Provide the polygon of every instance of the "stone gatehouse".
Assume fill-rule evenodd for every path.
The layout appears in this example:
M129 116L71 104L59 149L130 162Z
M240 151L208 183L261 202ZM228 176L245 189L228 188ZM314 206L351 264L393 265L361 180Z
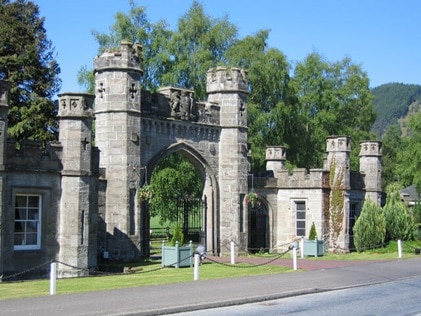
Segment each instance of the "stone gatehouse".
M165 87L154 93L142 90L140 83L142 73L141 46L123 41L119 50L105 53L94 58L95 95L79 93L60 93L58 117L60 126L59 140L42 148L39 142L23 141L17 151L14 141L7 139L8 82L0 82L0 220L0 274L9 275L56 259L66 265L58 265L61 277L83 275L105 257L111 260L135 260L149 255L149 220L148 205L136 199L138 189L149 179L156 165L169 154L179 152L197 168L204 184L202 240L209 252L220 256L229 252L227 244L233 240L238 252L264 248L276 253L298 237L308 235L311 224L315 223L318 235L323 237L331 250L348 251L352 241L352 223L367 195L379 204L381 199L381 143L374 141L361 142L360 173L351 173L349 168L350 140L347 136L331 136L326 141L326 159L321 169L288 171L285 167L286 151L283 147L267 147L267 173L265 177L253 176L249 162L250 148L247 142L247 72L241 69L220 67L207 72L207 100L203 102L195 101L193 91L176 87ZM260 197L260 203L254 207L246 203L246 194L253 189Z

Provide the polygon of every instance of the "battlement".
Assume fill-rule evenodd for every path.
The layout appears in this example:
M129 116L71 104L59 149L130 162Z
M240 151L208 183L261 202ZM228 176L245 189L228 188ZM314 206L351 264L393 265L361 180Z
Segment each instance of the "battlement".
M93 106L95 98L95 95L90 94L72 93L66 93L62 94L59 94L59 102L58 117L62 118L66 117L67 118L73 117L75 118L88 117L93 118Z
M7 153L5 165L8 170L21 170L44 171L61 171L62 167L61 161L62 151L62 147L60 143L48 143L44 148L40 141L28 140L23 140L20 144L20 148L16 149L16 141L13 139L7 139Z
M105 52L99 56L94 59L94 71L97 72L108 70L110 71L119 69L126 69L128 68L132 71L142 72L141 67L141 55L142 47L138 44L134 44L127 41L122 41L120 49L113 50Z
M248 75L247 71L242 69L236 68L227 69L226 67L219 67L211 69L207 72L207 93L211 93L227 91L234 92L239 92L248 93Z
M350 152L351 150L351 144L350 137L346 136L329 136L326 141L327 143L326 148L327 152Z
M382 156L382 143L379 141L364 141L359 143L361 148L359 156L374 156L378 157Z
M287 170L282 170L277 172L275 176L277 177L277 186L280 188L320 188L324 187L323 174L324 171L321 169L312 169L308 171L304 168L297 168L291 172Z

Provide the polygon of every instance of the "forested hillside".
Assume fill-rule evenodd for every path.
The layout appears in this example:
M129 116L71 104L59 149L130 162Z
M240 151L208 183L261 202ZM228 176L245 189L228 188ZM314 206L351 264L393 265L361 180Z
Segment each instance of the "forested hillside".
M388 83L372 89L371 91L375 97L373 102L375 111L377 114L377 118L371 130L381 137L389 125L399 123L405 129L405 120L410 108L415 111L420 107L418 106L421 102L421 85L406 84L398 83Z

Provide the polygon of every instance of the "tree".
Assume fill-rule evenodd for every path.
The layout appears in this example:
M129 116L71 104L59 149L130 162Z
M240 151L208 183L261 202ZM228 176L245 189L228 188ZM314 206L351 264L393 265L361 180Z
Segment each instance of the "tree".
M153 193L150 202L150 212L151 216L159 216L162 223L168 221L174 223L178 221L177 214L177 202L186 202L201 198L203 186L201 179L197 171L192 164L179 154L175 153L164 158L162 162L157 166L152 175L150 186Z
M403 143L402 150L398 152L397 157L397 168L401 183L405 186L408 186L414 184L419 194L421 191L421 112L411 116L408 128L408 137L403 139Z
M415 239L415 226L414 219L409 212L407 207L401 199L400 193L402 189L401 185L397 183L391 183L387 188L387 197L385 207L384 205L383 210L386 222L386 240L411 240Z
M361 140L371 138L369 131L375 117L372 102L373 97L370 92L367 74L361 70L360 66L353 64L350 58L346 58L340 61L332 63L325 61L320 54L312 53L306 57L304 61L297 64L294 71L293 85L297 95L299 111L303 113L302 118L307 127L309 138L307 142L310 147L297 149L297 161L307 168L321 166L326 137L330 135L350 135L355 145ZM352 146L355 150L351 164L352 170L357 170L358 152L358 146Z
M57 104L53 102L52 98L60 89L61 81L58 77L60 69L54 57L54 51L51 41L48 40L44 26L44 18L39 17L39 7L31 1L19 0L12 2L8 0L2 0L0 8L0 80L7 80L11 83L10 100L8 119L8 135L18 140L25 139L36 139L46 142L57 138L58 124L56 119L57 111Z
M383 136L382 141L382 185L384 189L390 184L399 181L399 175L396 168L398 152L402 149L402 145L403 141L401 135L401 130L397 124L391 124L387 129Z
M384 243L386 232L386 221L381 209L374 202L367 198L365 201L360 215L356 221L353 228L354 237L354 241L357 251L360 252L365 250L379 248Z

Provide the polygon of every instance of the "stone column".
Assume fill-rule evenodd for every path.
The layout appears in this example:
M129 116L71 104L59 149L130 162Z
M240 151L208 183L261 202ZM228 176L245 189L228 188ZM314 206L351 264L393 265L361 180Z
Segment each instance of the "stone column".
M381 175L382 171L381 159L382 155L382 143L379 141L365 141L360 143L361 148L359 156L360 158L360 171L364 177L365 190L366 192L365 197L370 199L379 206L381 205L382 187L382 179Z
M59 277L69 277L87 275L89 268L96 266L97 250L96 238L97 230L97 179L98 175L92 174L92 135L93 107L94 95L68 93L59 95L59 110L58 115L60 122L59 140L63 147L62 160L63 169L61 187L62 191L59 215L59 242L60 248L58 260L67 265L59 264ZM66 265L77 267L82 270L76 270Z
M136 202L136 194L139 184L139 178L144 170L140 158L140 116L141 92L140 81L142 73L141 66L141 46L127 42L122 42L120 49L114 51L106 52L94 59L96 96L95 107L96 126L95 141L100 151L100 165L105 172L106 187L103 219L106 224L107 238L105 242L110 258L133 259L140 256L141 234L140 229L139 208Z
M0 275L4 274L3 273L3 259L5 254L3 252L3 236L4 228L3 213L5 205L4 201L5 201L3 185L4 185L3 181L5 176L4 174L5 166L6 152L6 148L8 120L7 118L9 106L9 94L10 86L9 82L4 81L0 80L0 191L0 244Z
M228 244L233 240L243 251L248 245L244 244L246 240L247 228L239 222L244 219L246 215L240 212L244 212L242 207L244 194L248 191L247 179L249 166L247 156L248 151L247 144L247 109L246 98L248 90L247 73L243 70L236 68L226 69L228 68L220 67L207 72L207 84L208 102L220 105L220 122L221 130L220 139L218 175L219 193L219 240L216 244ZM228 253L229 249L225 247L220 247L219 252Z
M325 224L324 231L324 235L327 236L327 244L330 251L345 252L349 252L349 202L350 180L350 153L351 151L350 138L345 136L332 136L327 138L327 155L326 162L329 174L329 184L330 188L329 205L324 205L325 210L324 214L328 217L324 219Z
M278 171L285 170L286 158L286 147L282 146L271 146L266 148L266 170L269 171L273 171L275 177L277 177L276 175Z

